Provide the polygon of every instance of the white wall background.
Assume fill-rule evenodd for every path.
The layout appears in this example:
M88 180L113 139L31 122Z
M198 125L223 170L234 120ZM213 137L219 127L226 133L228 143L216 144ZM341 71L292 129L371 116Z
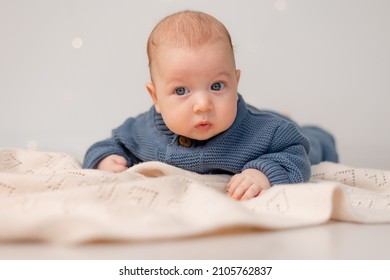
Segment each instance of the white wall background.
M185 9L201 10L210 13L222 21L230 31L236 48L237 64L242 71L240 91L250 103L259 107L287 112L301 124L317 124L333 132L337 140L341 161L346 164L359 167L390 169L390 0L161 0L33 0L0 0L0 147L16 147L69 153L81 160L87 148L96 141L109 136L111 129L119 125L128 117L146 111L152 104L143 85L149 80L145 45L150 31L161 18L173 12Z

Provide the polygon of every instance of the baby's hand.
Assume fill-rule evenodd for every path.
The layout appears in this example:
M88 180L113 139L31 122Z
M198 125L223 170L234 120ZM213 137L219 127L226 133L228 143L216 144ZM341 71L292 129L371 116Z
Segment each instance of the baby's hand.
M259 195L263 189L267 189L271 186L269 181L267 177L260 171L256 169L247 169L240 173L233 176L228 184L228 193L231 198L238 200L246 200L255 197Z
M97 168L97 169L111 172L118 173L125 171L127 168L127 161L124 157L117 155L110 155L105 158L98 163Z

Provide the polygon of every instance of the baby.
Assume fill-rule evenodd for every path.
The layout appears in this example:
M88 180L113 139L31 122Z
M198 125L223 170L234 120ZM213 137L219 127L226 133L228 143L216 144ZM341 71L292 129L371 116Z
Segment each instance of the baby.
M148 161L160 161L181 168L203 174L229 174L233 175L227 187L229 196L237 200L249 199L257 196L264 190L276 184L296 183L308 181L310 177L310 166L321 161L338 161L333 136L317 127L300 127L288 118L272 112L261 111L247 104L238 92L238 85L240 78L240 70L236 69L234 54L230 35L224 25L213 17L201 12L184 11L168 16L157 25L150 35L147 46L151 81L146 86L154 104L150 110L136 117L130 118L113 131L111 138L97 143L90 147L85 156L83 168L94 168L114 172L121 172L138 163Z

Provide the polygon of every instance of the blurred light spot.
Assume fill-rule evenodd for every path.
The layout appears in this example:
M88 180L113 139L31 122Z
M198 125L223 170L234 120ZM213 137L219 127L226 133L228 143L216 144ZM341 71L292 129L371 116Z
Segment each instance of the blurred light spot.
M83 44L83 40L79 37L75 37L74 39L73 37L72 44L73 48L77 49L81 48Z
M276 9L280 11L282 11L286 9L287 7L286 1L284 0L275 0L274 4Z
M32 150L37 150L38 146L38 143L36 141L32 140L31 140L27 142L27 149Z

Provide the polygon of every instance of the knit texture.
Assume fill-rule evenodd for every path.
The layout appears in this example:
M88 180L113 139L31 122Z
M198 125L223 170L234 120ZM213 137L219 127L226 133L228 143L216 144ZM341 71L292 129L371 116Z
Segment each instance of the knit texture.
M125 157L130 167L141 162L158 161L201 174L237 174L248 168L254 168L259 170L267 176L271 185L289 183L296 183L308 181L310 177L310 162L308 157L310 142L303 134L295 123L287 119L268 112L258 110L247 106L243 98L239 95L237 116L231 127L224 132L210 139L203 141L190 139L191 147L180 146L179 136L170 131L165 124L160 114L152 107L149 111L134 118L129 118L119 127L113 131L111 138L95 144L86 152L83 168L96 168L99 161L111 154L116 154Z

